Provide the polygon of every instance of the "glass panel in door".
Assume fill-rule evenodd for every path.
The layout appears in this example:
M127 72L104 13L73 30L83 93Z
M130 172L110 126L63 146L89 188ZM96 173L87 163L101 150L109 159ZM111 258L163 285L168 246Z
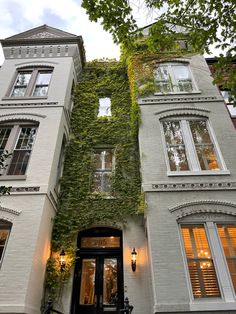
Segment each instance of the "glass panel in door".
M80 287L80 304L83 305L90 305L94 304L95 294L95 278L96 266L96 262L95 258L92 258L88 259L83 259L82 262L81 282Z
M118 290L117 275L117 258L106 258L104 259L103 268L103 305L116 305L118 300L118 296L117 294Z

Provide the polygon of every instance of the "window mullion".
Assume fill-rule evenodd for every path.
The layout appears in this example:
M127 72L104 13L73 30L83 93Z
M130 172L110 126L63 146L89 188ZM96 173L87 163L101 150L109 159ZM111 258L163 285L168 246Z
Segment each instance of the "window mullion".
M35 87L35 85L37 77L38 70L36 69L35 68L32 72L31 76L26 92L26 96L31 96L33 94L33 90Z
M200 168L196 153L195 148L191 134L191 131L187 120L181 120L181 127L183 135L185 146L187 156L189 164L190 167L192 171L199 171L200 169Z
M217 230L214 223L212 222L206 222L209 240L211 247L212 255L215 266L223 294L226 302L233 302L235 301L230 279L227 270L222 250L221 249L220 240L218 236Z

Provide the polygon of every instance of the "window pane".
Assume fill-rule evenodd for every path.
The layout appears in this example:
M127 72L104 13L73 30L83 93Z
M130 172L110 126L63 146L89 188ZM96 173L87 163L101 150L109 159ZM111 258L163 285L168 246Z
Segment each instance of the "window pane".
M164 121L163 123L165 138L167 146L168 147L166 147L171 171L182 171L189 170L189 169L183 138L179 121ZM181 144L183 145L178 145Z
M104 259L103 279L103 304L108 305L108 304L112 305L111 304L115 305L117 302L117 259L115 258L108 258Z
M182 171L189 170L189 168L185 150L184 146L179 146L177 147L167 147L167 151L169 160L170 168L171 171Z
M201 168L201 170L220 170L220 169L216 156L213 146L209 146L203 145L205 146L196 146L196 150Z
M106 97L107 98L100 98L99 101L99 108L98 117L107 116L111 116L111 102L110 98Z
M24 175L26 171L33 144L35 140L36 130L36 128L33 128L25 127L20 129L20 133L11 161L7 174L10 175Z
M212 143L207 127L207 122L204 120L199 120L195 121L189 121L189 123L193 138L201 169L202 170L220 170L213 144Z
M112 173L110 172L94 172L93 174L92 191L93 192L109 192L111 191Z
M177 87L177 91L187 92L191 92L193 90L192 81L189 70L188 66L184 65L173 65L172 68L175 80Z
M31 71L29 72L20 72L17 77L17 79L12 92L12 96L24 96L29 82L31 77L32 72Z
M210 249L208 243L204 226L203 225L187 226L182 225L181 228L185 251L187 259L189 272L192 288L194 298L211 297L220 297L220 292L213 262Z
M0 128L0 152L1 154L4 150L6 146L11 130L11 128Z
M50 81L52 73L52 71L39 71L36 82L35 87L34 94L32 95L37 96L46 96L48 91L48 88Z
M112 169L112 157L113 153L112 150L97 150L99 151L95 151L95 155L96 169Z
M94 298L95 290L94 292L95 284L95 277L96 263L95 259L83 259L82 264L81 287L80 285L80 304L94 304Z
M172 92L173 90L172 82L171 81L171 77L168 71L168 66L160 66L155 69L154 74L156 84L157 88L157 91L165 93Z
M228 266L235 292L236 292L236 226L234 225L218 225L218 232L221 242L224 251Z
M34 92L34 96L46 96L48 92L48 86L36 86Z
M207 127L206 122L205 120L198 120L194 121L189 121L189 123L191 130L194 142L194 143L199 144L207 144L212 143Z
M180 122L178 121L165 121L163 122L164 132L167 145L168 144L183 144L183 139L180 126Z

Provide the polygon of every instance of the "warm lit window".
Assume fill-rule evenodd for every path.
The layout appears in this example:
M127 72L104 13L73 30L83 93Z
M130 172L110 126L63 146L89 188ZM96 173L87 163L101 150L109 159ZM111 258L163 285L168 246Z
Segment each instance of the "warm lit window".
M52 73L52 69L46 69L42 68L44 69L30 69L19 71L18 72L16 79L11 92L10 95L12 97L28 97L32 96L39 97L43 97L47 95Z
M181 228L187 262L192 289L193 294L194 298L213 297L220 297L220 292L219 288L211 251L208 242L204 225L183 225Z
M222 245L226 259L228 267L228 268L231 278L235 292L236 294L236 226L234 225L218 225L218 230L219 236L221 240Z
M96 149L93 154L94 164L94 170L92 176L92 192L111 192L112 172L114 164L113 150L111 149Z
M103 97L105 98L100 98L99 101L99 106L98 117L111 116L111 99L107 97Z
M21 124L9 125L4 125L0 126L0 153L7 151L12 154L11 157L6 160L6 168L3 174L10 175L24 175L28 164L32 149L35 139L37 127L26 123L25 124Z
M206 120L192 120L182 119L180 120L175 120L163 121L164 137L165 137L167 157L168 157L170 171L203 171L205 170L216 171L221 169L215 147L209 129L208 124Z
M6 222L2 220L0 220L0 266L1 264L6 246L10 231L11 227L11 224Z
M215 223L212 221L207 221L207 222L195 225L185 224L181 224L181 230L183 241L184 249L187 261L189 276L192 288L193 298L220 297L221 294L228 299L235 295L236 291L236 225L231 223L232 224ZM223 293L220 293L219 285L221 288Z
M157 88L157 92L164 93L174 93L185 92L190 93L195 90L195 89L191 73L190 72L189 66L187 64L179 63L175 63L171 64L165 63L167 64L161 64L157 66L154 70L154 77Z

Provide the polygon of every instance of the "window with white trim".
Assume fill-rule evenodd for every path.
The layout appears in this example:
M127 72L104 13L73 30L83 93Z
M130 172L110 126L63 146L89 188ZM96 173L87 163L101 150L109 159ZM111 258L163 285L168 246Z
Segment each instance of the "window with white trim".
M9 175L25 175L26 171L32 150L36 135L37 126L24 122L26 123L21 123L12 125L8 124L0 124L0 153L3 153L5 151L12 153L11 157L6 160L6 168L2 174Z
M98 115L96 116L101 117L111 116L111 99L108 97L102 97L104 98L99 98L99 108Z
M100 192L98 193L104 192L109 193L111 192L112 180L112 175L114 164L114 158L113 149L95 149L93 153L94 170L92 174L92 182L91 191L94 192Z
M205 171L210 171L210 172L222 170L223 166L222 162L219 157L219 153L216 148L216 144L211 134L207 119L195 118L189 119L185 118L179 119L171 119L162 121L163 126L166 150L166 154L168 161L169 170L172 172L177 172L190 171L194 172Z
M4 220L0 220L0 266L1 264L3 259L4 253L6 249L7 242L10 232L11 227L11 223L5 222Z
M157 92L162 93L190 93L196 90L192 75L189 68L188 64L182 63L163 63L165 64L160 64L155 67L154 72L154 78L157 89Z
M47 96L49 86L52 74L52 69L50 68L38 68L32 69L26 68L28 69L20 70L18 71L15 82L14 83L11 91L10 94L11 97L43 97Z
M187 262L188 271L192 289L192 294L195 299L200 298L219 297L224 296L225 299L231 298L236 292L236 225L228 223L215 223L210 221L206 223L181 225L181 231L184 249Z

